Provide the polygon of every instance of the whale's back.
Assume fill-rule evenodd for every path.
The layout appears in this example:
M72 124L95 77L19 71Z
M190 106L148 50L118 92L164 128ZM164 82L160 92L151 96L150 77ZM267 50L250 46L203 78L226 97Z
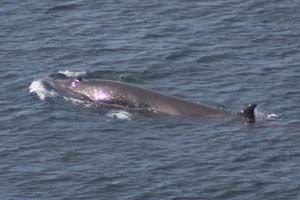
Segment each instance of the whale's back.
M195 103L187 101L178 97L171 96L159 93L151 90L145 89L125 83L115 81L105 80L89 80L89 86L95 87L99 87L105 94L111 95L111 99L105 103L107 103L112 105L121 106L138 109L146 109L157 113L161 113L178 116L199 117L222 117L225 113L217 109L205 106Z

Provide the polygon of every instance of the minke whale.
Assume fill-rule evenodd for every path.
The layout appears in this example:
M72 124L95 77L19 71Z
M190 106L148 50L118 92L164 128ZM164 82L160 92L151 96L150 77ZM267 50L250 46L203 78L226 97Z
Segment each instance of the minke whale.
M72 78L68 79L61 79L47 78L45 81L57 90L75 98L111 107L129 110L146 111L161 114L181 117L195 119L206 119L215 118L213 119L232 117L237 117L246 122L250 123L255 122L255 115L254 111L256 107L256 104L249 104L241 111L236 113L230 112L188 101L178 97L163 94L126 83L111 80L93 79Z

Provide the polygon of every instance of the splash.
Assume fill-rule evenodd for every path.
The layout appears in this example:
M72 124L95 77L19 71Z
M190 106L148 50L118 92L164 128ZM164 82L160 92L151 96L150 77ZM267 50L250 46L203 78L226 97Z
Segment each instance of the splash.
M29 92L32 93L36 93L38 96L40 100L44 100L47 97L52 97L57 96L57 93L56 92L52 90L48 90L45 86L42 80L40 79L38 80L36 80L31 83L29 87Z
M267 113L257 110L255 110L255 115L258 120L273 120L278 118L279 116L277 114L273 113Z

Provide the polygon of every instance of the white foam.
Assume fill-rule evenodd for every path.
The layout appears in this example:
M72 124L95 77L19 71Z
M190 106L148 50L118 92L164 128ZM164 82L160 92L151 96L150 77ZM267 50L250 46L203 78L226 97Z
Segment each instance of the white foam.
M86 76L87 74L87 72L85 71L73 71L65 70L63 71L58 71L58 73L63 74L68 77L73 77Z
M43 83L41 79L37 80L36 80L31 83L29 87L29 92L32 93L36 93L41 100L43 100L47 97L50 97L57 96L57 93L55 91L51 90L47 90Z
M69 97L64 97L62 98L66 101L68 101L76 105L82 104L86 103L82 100L81 100Z
M131 114L129 112L118 110L113 110L109 112L105 115L108 117L120 119L126 120L130 120L131 118Z
M278 118L279 116L277 114L273 113L269 114L267 114L267 118L270 119Z

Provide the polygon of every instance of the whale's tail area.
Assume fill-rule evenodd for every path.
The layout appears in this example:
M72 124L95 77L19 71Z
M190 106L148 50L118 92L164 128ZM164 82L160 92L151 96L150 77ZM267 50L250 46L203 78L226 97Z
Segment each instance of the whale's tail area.
M246 121L247 122L251 123L255 122L255 115L254 111L257 105L258 104L253 103L255 104L250 104L245 107L241 112L241 113Z

